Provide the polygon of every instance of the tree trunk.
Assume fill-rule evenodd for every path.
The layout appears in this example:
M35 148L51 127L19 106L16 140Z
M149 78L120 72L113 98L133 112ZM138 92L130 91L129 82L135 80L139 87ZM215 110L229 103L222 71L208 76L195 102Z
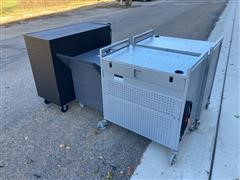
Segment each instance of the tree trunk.
M128 7L132 5L132 0L125 0L125 6Z

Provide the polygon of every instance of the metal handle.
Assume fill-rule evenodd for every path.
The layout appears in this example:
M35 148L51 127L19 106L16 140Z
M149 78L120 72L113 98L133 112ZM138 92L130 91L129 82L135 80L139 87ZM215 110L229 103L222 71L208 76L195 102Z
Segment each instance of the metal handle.
M120 41L108 46L101 49L100 50L100 58L102 58L108 55L121 49L130 45L130 40L129 38L121 41Z
M202 54L199 58L199 59L193 66L190 70L192 73L194 71L201 62L207 59L208 55L208 52L210 51L206 51L206 52Z
M197 66L202 60L203 59L207 57L208 57L209 51L207 51L200 56L200 60L196 63L195 64L191 69L191 71L195 71L194 70ZM222 45L223 40L223 36L221 36L216 42L213 48L210 49L210 56L211 56L214 49L215 48L220 44Z
M132 40L132 44L135 44L141 41L154 35L154 30L152 29L150 30L145 32L137 35L135 36L133 36Z

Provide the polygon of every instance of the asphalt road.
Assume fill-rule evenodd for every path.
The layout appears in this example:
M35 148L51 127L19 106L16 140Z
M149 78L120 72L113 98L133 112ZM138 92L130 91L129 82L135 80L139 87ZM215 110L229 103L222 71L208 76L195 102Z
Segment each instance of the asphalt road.
M157 34L206 40L214 25L226 4L227 0L183 0L167 0L165 1L155 1L142 3L138 2L131 8L108 7L106 8L86 8L54 16L42 18L31 21L27 21L3 27L1 27L1 75L0 73L1 83L0 156L0 179L57 179L61 178L88 179L106 179L111 173L114 179L128 179L131 175L136 167L140 162L142 155L150 141L113 124L111 124L104 132L99 132L95 130L97 122L102 119L102 115L88 108L80 108L76 102L71 103L69 111L64 114L60 112L57 106L53 105L45 105L42 100L37 95L30 66L23 39L22 34L33 31L85 21L96 21L111 22L113 31L113 42L142 32L149 29L154 28Z

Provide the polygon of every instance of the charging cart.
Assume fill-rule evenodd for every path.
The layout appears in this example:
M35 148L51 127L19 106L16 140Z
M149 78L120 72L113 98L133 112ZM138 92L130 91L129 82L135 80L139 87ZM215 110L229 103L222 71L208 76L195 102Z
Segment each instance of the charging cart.
M111 45L100 50L102 87L104 118L99 124L105 125L107 120L132 131L150 139L167 147L173 151L170 160L171 165L174 162L180 141L188 124L188 120L192 114L196 113L199 101L200 90L203 82L203 75L206 65L208 55L207 51L199 56L168 51L131 45L129 38L125 40Z

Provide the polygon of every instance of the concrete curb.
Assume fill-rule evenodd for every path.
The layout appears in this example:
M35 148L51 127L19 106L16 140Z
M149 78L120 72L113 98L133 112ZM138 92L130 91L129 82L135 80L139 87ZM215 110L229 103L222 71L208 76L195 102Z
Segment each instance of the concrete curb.
M211 179L239 179L240 175L240 158L239 154L240 144L240 125L239 116L240 112L239 105L240 100L239 97L239 85L240 79L239 71L240 67L239 60L240 41L239 18L239 11L240 3L239 0L235 10L235 17L233 29L232 33L231 44L228 55L228 63L225 71L224 88L222 93L222 97L218 123L219 124L218 128L216 132L215 147L213 154L212 166L211 167L212 170L210 176Z
M212 155L212 159L210 168L210 172L209 179L213 178L212 177L212 174L215 157L215 155L218 137L219 126L222 109L223 98L225 86L226 78L227 74L227 70L229 62L230 54L232 46L233 35L235 20L236 22L236 8L235 6L234 13L234 17L233 21L231 25L232 28L229 29L229 32L231 29L231 32L226 34L226 32L224 35L226 43L228 43L227 46L227 51L221 56L227 56L223 59L227 59L226 60L224 67L225 67L223 71L223 79L221 95L221 100L219 108L217 123L217 125L215 135ZM228 30L224 31L227 32Z
M211 34L209 38L210 41L216 41L222 34L224 37L223 48L220 57L211 99L211 103L208 110L202 113L201 118L201 124L198 130L185 137L181 144L176 164L172 167L169 166L168 159L170 154L167 149L153 142L149 146L143 155L142 162L135 171L131 179L188 179L192 179L197 177L200 179L209 179L211 169L212 157L214 149L214 144L216 137L216 131L218 118L220 111L221 100L224 83L225 73L228 60L229 49L231 44L231 33L233 30L236 3L232 0L228 4Z

